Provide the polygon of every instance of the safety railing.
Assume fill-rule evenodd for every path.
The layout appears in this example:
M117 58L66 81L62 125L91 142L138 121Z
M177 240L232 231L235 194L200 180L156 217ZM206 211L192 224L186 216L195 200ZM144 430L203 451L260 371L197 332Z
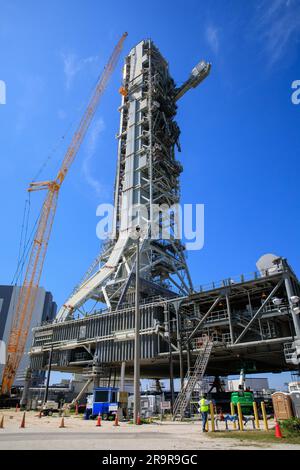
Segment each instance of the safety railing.
M296 352L296 348L294 343L292 342L287 342L289 343L284 343L283 347L284 349L284 354L286 362L292 362L293 360L293 358Z
M276 271L272 271L269 274L267 270L264 274L258 271L254 271L247 273L238 275L228 278L216 281L213 281L209 283L203 284L194 288L195 292L203 292L233 285L238 284L257 279L265 278L282 270L279 267Z

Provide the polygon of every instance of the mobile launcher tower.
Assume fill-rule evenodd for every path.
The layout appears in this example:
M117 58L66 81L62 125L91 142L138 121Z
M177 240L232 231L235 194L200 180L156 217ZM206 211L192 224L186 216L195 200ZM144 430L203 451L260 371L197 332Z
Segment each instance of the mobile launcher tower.
M183 416L193 394L206 374L217 376L239 373L241 369L250 372L278 372L298 369L300 364L300 282L285 259L274 255L265 255L257 263L258 272L227 279L194 289L187 268L184 246L179 238L159 236L166 220L158 218L159 224L158 236L153 234L154 205L173 207L179 200L179 178L182 168L175 156L175 147L180 150L179 137L180 131L175 121L177 102L187 91L201 83L209 73L211 65L202 61L193 69L191 75L181 87L177 87L169 74L168 65L152 41L146 39L132 49L125 61L121 91L122 97L117 169L115 182L113 236L105 245L99 261L89 269L88 275L61 308L55 321L35 328L27 384L24 390L28 389L31 371L46 369L51 362L52 370L85 374L88 383L107 385L119 377L132 376L134 367L135 287L134 289L136 254L140 259L140 301L141 376L145 378L170 378L172 416ZM75 314L90 300L106 304L106 308L75 320ZM181 378L181 391L175 401L174 377ZM140 228L140 243L134 239L137 224ZM169 223L174 230L177 221L173 220ZM139 209L136 214L132 209L137 205Z
M100 260L102 264L99 270L79 286L58 313L57 320L64 320L91 298L105 303L109 309L119 309L124 302L134 302L134 291L132 287L135 275L136 244L134 238L136 226L141 228L140 257L140 289L142 298L158 296L175 296L174 291L184 296L192 291L192 282L189 274L182 242L174 235L176 220L169 222L169 227L164 226L168 223L153 207L175 207L179 202L179 176L182 171L182 167L175 157L175 146L180 151L179 137L180 131L175 119L177 107L176 103L188 90L197 86L209 74L210 64L202 61L193 69L190 78L178 89L169 73L168 64L151 40L144 40L134 47L126 58L123 73L123 83L120 91L122 95L117 168L114 195L114 215L112 239L106 244ZM162 232L170 234L168 239L159 238Z

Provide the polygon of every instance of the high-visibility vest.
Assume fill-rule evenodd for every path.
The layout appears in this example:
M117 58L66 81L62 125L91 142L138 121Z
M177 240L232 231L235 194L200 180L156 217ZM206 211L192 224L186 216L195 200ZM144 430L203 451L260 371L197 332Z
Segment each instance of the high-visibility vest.
M207 404L207 400L204 398L203 397L200 401L200 411L203 412L207 412L209 410L209 406Z

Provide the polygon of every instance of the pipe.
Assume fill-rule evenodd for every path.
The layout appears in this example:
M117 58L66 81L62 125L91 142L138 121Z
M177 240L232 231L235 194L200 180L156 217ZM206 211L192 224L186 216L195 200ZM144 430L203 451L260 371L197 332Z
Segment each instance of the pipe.
M94 378L89 378L91 379L88 379L86 383L85 383L83 387L77 396L72 400L71 405L73 405L80 400L81 397L84 393L90 384L92 383L93 379Z

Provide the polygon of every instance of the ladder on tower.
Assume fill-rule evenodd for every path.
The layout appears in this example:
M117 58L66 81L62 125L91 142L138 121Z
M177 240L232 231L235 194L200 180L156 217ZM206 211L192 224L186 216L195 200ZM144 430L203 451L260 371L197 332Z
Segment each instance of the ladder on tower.
M196 384L202 380L205 373L210 356L213 345L213 342L208 336L204 341L203 345L200 350L197 357L193 367L190 368L187 372L184 381L184 385L182 389L179 393L175 401L173 409L173 422L176 418L179 414L181 420L183 419L185 411L189 403L192 394L195 388Z

